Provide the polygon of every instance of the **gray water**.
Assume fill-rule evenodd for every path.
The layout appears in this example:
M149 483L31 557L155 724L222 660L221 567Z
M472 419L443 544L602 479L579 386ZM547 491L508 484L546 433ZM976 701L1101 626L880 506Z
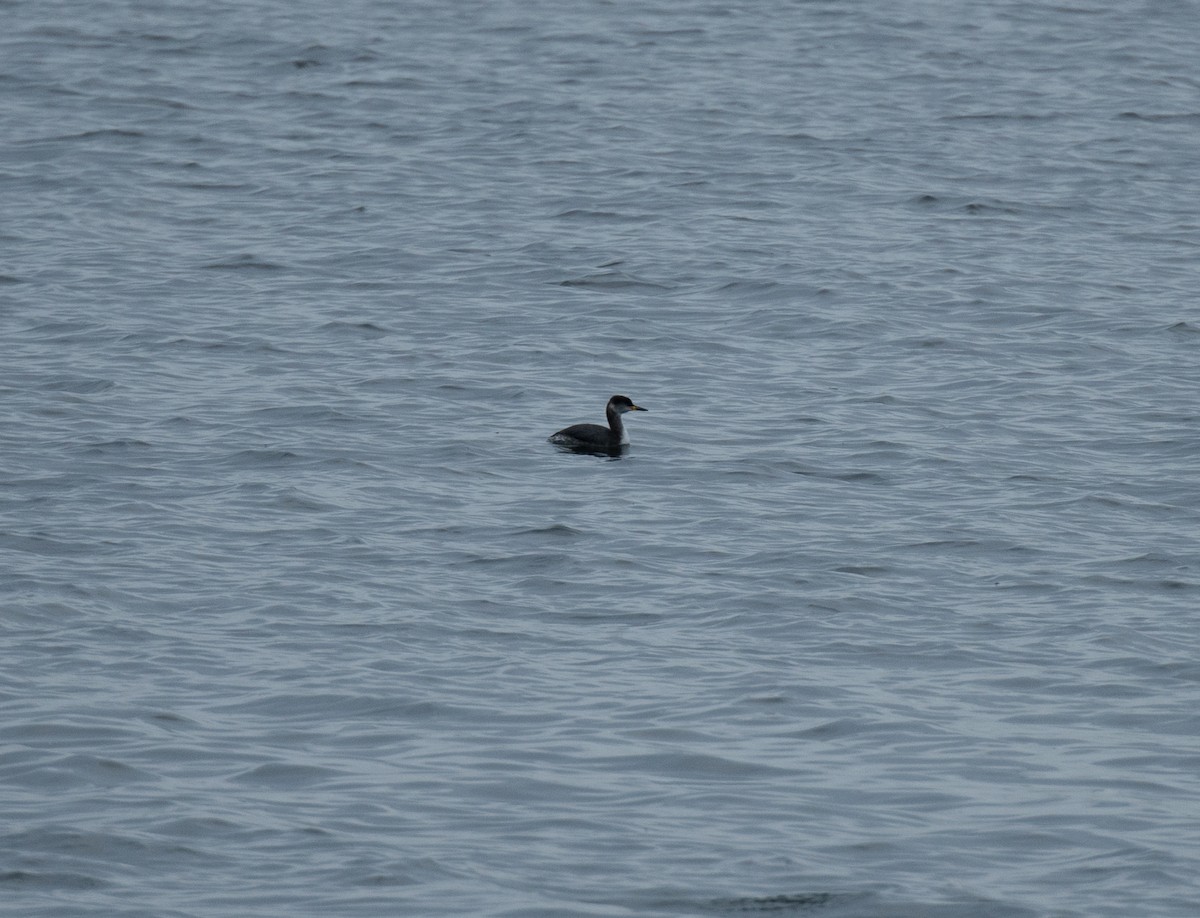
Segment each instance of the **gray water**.
M811 916L815 918L1119 918L1200 915L1200 319L1199 315L1200 35L1192 3L693 2L96 2L6 1L0 5L0 906L4 916ZM544 439L567 423L602 421L604 401L618 391L650 410L628 417L633 448L619 460L564 454Z

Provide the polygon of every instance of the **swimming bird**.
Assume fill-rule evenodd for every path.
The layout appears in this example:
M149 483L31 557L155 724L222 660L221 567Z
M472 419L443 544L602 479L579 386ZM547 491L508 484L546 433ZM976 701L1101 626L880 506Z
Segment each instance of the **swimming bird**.
M550 442L562 447L579 452L611 454L619 454L622 448L629 445L629 438L625 430L621 415L631 411L644 411L648 410L636 405L625 395L612 395L606 406L606 415L609 427L585 423L572 425L555 433L549 438Z

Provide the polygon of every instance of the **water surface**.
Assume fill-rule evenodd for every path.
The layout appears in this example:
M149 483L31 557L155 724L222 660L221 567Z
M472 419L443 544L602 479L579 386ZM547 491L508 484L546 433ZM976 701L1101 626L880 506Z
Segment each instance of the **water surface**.
M1197 239L1198 43L1187 5L860 3L381 3L102 4L18 3L3 4L0 266L0 912L26 916L819 916L831 918L1192 918L1200 907L1200 720ZM544 438L570 422L597 422L616 391L650 410L628 417L633 448L619 461L557 452Z

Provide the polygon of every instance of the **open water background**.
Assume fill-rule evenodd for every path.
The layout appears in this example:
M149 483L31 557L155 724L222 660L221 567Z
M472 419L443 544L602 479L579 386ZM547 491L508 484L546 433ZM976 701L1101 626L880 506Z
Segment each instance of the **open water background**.
M0 912L6 916L487 916L921 918L1117 918L1200 915L1200 216L1200 31L1194 2L702 2L283 0L192 3L3 0L0 20ZM596 420L615 391L651 410L629 417L634 449L618 462L559 453L543 438L566 423Z

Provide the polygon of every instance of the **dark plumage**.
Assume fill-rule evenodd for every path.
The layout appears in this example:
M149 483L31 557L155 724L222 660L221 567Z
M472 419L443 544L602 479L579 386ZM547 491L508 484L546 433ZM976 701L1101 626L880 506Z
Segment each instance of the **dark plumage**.
M573 425L557 432L550 437L549 441L557 445L576 450L606 452L618 451L630 442L620 416L626 412L648 410L635 405L628 397L621 395L613 395L606 405L606 415L609 427L586 423Z

